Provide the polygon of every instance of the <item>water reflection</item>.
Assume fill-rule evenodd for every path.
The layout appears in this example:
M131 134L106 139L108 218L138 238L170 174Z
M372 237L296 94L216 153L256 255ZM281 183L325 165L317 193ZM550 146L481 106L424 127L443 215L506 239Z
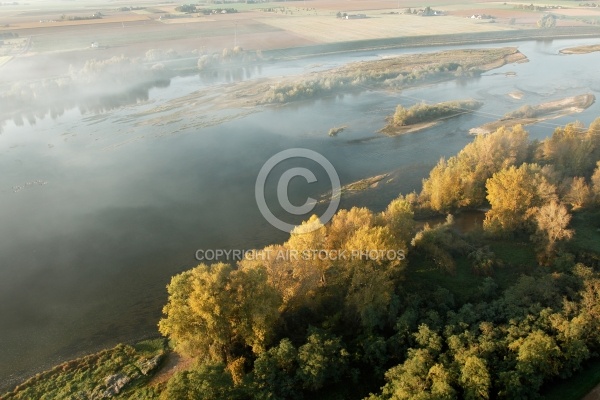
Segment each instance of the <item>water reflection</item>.
M262 74L262 64L253 64L250 65L226 66L201 70L198 73L200 80L203 84L212 84L224 82L227 83L238 82L254 78Z
M18 87L10 89L16 93L11 97L10 93L6 100L6 107L0 107L0 134L7 121L13 121L16 126L24 126L26 122L33 127L39 121L49 116L54 120L64 115L67 110L77 109L83 114L91 113L100 114L149 100L149 92L153 89L170 87L172 77L169 71L153 71L157 76L153 79L148 81L126 85L122 89L115 91L108 91L100 84L81 88L75 87L55 86L56 82L49 80L38 87L28 87L20 93ZM259 63L250 65L232 65L202 70L198 72L190 70L180 71L179 77L198 75L201 85L210 85L218 83L232 83L254 78L262 73L262 67Z
M73 109L79 109L81 114L91 113L100 114L126 106L149 100L149 91L154 88L162 88L167 87L171 84L171 79L158 79L153 81L134 86L122 92L91 95L86 91L85 93L81 92L73 93L69 96L60 96L51 102L48 100L33 101L28 104L23 102L21 109L25 108L28 111L19 111L15 113L10 117L5 116L0 122L0 134L6 122L12 120L16 126L23 126L27 121L31 126L35 126L37 122L49 116L54 120L64 115L66 111Z

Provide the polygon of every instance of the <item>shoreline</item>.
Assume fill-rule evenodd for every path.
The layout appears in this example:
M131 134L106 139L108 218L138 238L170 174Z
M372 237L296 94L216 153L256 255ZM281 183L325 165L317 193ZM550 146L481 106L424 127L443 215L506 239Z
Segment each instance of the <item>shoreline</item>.
M413 48L441 47L469 45L503 43L516 41L543 40L576 39L600 37L600 27L583 26L579 27L559 27L545 30L537 29L526 29L506 31L475 33L462 33L447 35L409 36L392 38L374 39L296 47L267 50L261 52L267 58L271 57L274 61L306 58L324 55L339 54L363 51L368 51Z

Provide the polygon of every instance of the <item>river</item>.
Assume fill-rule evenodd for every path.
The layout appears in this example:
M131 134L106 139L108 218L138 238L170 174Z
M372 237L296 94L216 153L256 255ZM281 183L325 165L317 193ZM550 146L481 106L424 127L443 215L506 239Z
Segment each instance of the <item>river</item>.
M268 158L285 148L302 147L320 152L333 164L343 185L379 173L392 173L393 181L374 189L342 200L342 207L365 206L381 211L398 193L420 190L421 181L439 158L452 156L473 139L468 129L490 121L517 107L589 92L600 95L600 82L597 78L600 53L567 56L557 53L562 48L597 42L587 39L514 43L466 47L517 46L530 59L529 63L508 65L468 81L443 83L396 93L372 90L265 110L205 128L185 128L185 120L163 126L139 126L131 116L207 85L219 85L229 80L288 75L333 67L349 62L419 51L415 49L357 52L269 63L237 75L224 73L209 83L197 75L173 79L167 87L152 88L138 103L98 113L69 109L60 116L22 123L6 122L0 135L0 339L0 388L66 359L113 345L157 334L156 326L166 299L165 287L172 275L194 266L196 249L247 249L285 240L287 235L271 226L258 211L253 190L259 170ZM381 137L367 141L356 140L375 136L398 104L409 106L418 101L435 102L468 98L485 102L478 112L456 118L425 131L393 138ZM527 127L533 138L544 138L558 125L578 120L588 125L600 112L597 102L585 112ZM291 181L291 201L301 203L309 196L315 198L328 189L324 171L316 171L318 183ZM347 129L334 138L327 136L329 128L346 125ZM521 102L507 94L518 89L525 94Z

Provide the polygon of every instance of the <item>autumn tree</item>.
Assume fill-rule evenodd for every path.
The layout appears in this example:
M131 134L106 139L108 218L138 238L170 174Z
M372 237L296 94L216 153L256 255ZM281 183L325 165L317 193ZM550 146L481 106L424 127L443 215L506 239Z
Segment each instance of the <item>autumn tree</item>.
M431 171L428 178L423 181L423 187L420 198L424 206L440 212L447 212L461 206L463 198L463 192L461 182L461 171L457 166L457 161L455 157L447 161L442 158L435 167Z
M569 187L568 191L564 197L564 201L570 205L574 210L582 208L588 206L592 197L592 192L590 188L583 177L576 177L569 181Z
M374 223L374 215L369 209L353 207L349 210L340 210L332 217L331 221L327 227L327 243L326 247L329 249L342 249L350 237L359 229L365 227L371 227Z
M339 270L343 278L347 293L346 303L349 308L358 318L360 322L367 330L383 326L390 315L390 307L394 298L395 282L400 276L404 268L404 255L406 251L405 244L399 243L387 226L360 227L346 242L345 249L350 258L346 261L342 260L342 265Z
M558 241L570 239L573 235L574 231L567 228L571 218L565 206L553 200L539 208L535 213L535 219L537 227L536 237L540 241L543 259L552 258L556 249L556 245Z
M484 228L489 231L497 233L509 233L519 229L526 228L531 215L532 208L541 206L545 202L556 198L555 189L542 174L539 166L535 164L523 164L519 168L512 166L495 174L487 181L486 186L488 194L487 198L491 206L491 210L487 212L484 222Z
M401 196L393 200L392 200L382 215L386 225L399 242L404 244L405 248L410 241L414 234L415 226L413 206L410 201L403 196Z
M326 248L327 230L316 215L312 215L309 219L293 229L288 240L283 246L290 252L289 262L292 264L294 277L300 285L297 293L309 293L319 286L325 284L326 278L325 272L329 265L328 260L317 257L309 256ZM296 253L297 257L292 256Z
M512 165L518 165L526 161L529 153L528 133L518 124L511 129L502 127L490 134L478 136L455 156L446 161L442 159L431 171L429 177L423 181L423 189L420 196L420 200L424 206L440 212L447 212L460 207L469 207L478 206L484 203L486 198L485 184L487 179L497 172Z
M597 159L594 157L600 149L600 142L595 132L596 127L586 130L582 124L578 123L573 123L565 126L556 128L551 137L544 140L540 145L541 151L541 161L553 164L557 170L566 176L589 176Z
M248 348L257 354L264 350L272 335L274 324L279 316L278 309L282 301L274 289L267 285L267 276L263 267L246 271L234 270L228 265L220 263L209 266L202 264L191 270L175 276L167 287L169 295L168 303L163 309L164 316L159 323L159 331L173 341L176 351L197 358L202 362L232 362L236 357L236 348Z

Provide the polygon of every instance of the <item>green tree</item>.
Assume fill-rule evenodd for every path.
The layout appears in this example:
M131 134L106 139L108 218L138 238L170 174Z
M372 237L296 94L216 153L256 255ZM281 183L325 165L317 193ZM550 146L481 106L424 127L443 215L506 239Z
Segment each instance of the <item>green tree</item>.
M489 399L489 394L491 386L491 379L485 360L482 359L476 356L467 356L461 368L459 382L464 391L464 396L465 400L478 400Z
M387 382L382 389L381 399L400 400L411 400L415 399L422 400L445 399L450 399L457 398L451 386L451 376L441 364L436 364L434 358L428 350L424 349L409 349L406 361L402 364L392 368L384 375ZM372 395L372 399L377 398Z
M534 389L538 389L545 378L558 375L561 364L561 353L560 349L552 337L540 330L534 330L525 337L516 340L508 345L509 349L517 352L517 360L516 371L525 378L525 381L535 384Z
M287 339L283 339L278 345L261 354L255 361L252 375L254 388L254 398L259 399L279 400L298 399L302 397L297 387L298 382L296 376L296 372L298 368L298 352L291 342Z
M191 369L175 373L175 375L169 379L164 390L161 394L160 399L165 400L177 399L178 400L219 400L225 398L233 400L246 398L243 391L239 388L234 387L232 376L226 370L224 364L208 364L197 366Z
M596 203L600 203L600 161L598 161L596 165L596 167L591 178L592 190L592 194Z
M297 375L305 389L316 391L329 384L336 383L340 381L347 371L349 354L345 348L340 338L331 335L315 329L311 329L306 344L302 345L298 350L298 355L299 367Z
M538 28L546 29L555 27L556 25L556 18L557 17L552 14L545 14L538 20L537 24Z

